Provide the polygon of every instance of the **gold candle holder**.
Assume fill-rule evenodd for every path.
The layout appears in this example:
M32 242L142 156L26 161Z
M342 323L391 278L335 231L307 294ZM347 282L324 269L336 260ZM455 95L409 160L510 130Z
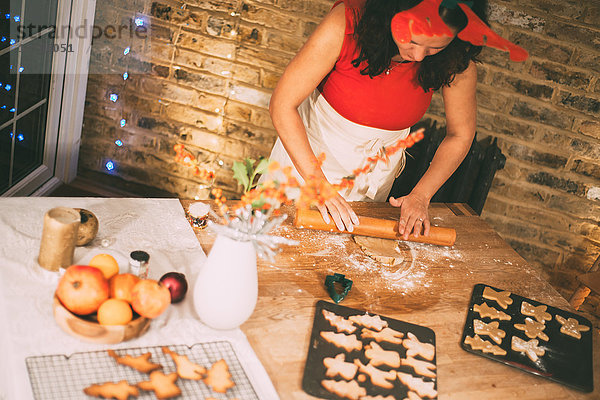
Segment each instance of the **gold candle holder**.
M80 223L80 215L78 211L72 208L64 207L58 207L47 211L44 217L44 222L39 254L38 259L40 266L50 271L57 271L61 268L65 268L72 265L75 246L77 241L78 231Z

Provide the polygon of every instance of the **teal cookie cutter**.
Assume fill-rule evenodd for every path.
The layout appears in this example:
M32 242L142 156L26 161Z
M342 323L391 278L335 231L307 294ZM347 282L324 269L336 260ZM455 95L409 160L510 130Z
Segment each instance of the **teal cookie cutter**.
M352 286L352 280L345 278L345 275L337 273L333 275L328 275L325 280L325 285L329 294L332 299L336 304L342 301L346 296L350 290ZM335 288L335 283L340 283L342 287L342 292L338 293Z

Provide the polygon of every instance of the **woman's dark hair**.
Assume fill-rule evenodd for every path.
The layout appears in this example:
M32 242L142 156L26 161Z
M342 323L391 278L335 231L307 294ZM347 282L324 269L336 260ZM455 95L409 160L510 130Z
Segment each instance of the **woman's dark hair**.
M366 60L366 66L360 70L361 74L373 77L381 74L389 67L393 56L398 55L398 48L391 34L391 21L394 15L401 11L407 10L419 4L422 0L367 0L361 15L356 17L358 19L354 33L360 50L359 56L351 62L357 69L362 62ZM455 37L449 45L441 51L433 55L425 57L420 63L417 77L419 85L426 91L431 90L436 90L445 85L449 85L457 74L465 71L471 60L476 61L481 48ZM445 23L454 30L458 31L464 28L468 22L466 16L459 7L452 9L440 6L440 14ZM483 21L487 22L485 11L487 7L487 0L475 0L472 9Z

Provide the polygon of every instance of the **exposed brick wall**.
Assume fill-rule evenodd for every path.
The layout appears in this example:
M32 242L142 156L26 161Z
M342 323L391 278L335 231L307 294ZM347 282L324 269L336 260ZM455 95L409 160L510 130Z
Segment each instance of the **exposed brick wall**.
M100 25L126 23L134 14L145 18L151 36L146 42L101 37L94 41L81 147L80 170L105 171L106 160L114 161L114 173L126 179L159 187L186 197L206 197L208 192L186 169L174 163L172 145L182 142L201 159L217 170L216 184L230 197L239 193L230 170L232 162L241 158L267 156L276 136L267 111L270 95L282 71L332 5L331 0L225 0L221 1L177 0L109 0L98 4L96 23ZM490 21L497 32L528 49L532 56L524 63L511 63L504 53L484 48L479 69L478 100L478 135L497 137L507 160L506 167L498 172L482 215L525 259L538 268L566 297L574 287L576 275L587 271L600 248L600 107L600 7L595 0L490 0ZM426 117L443 121L443 102L437 94ZM120 95L117 103L109 100L111 92ZM130 76L125 82L121 76L126 70ZM132 51L126 56L123 51L128 45ZM124 146L114 145L119 138Z

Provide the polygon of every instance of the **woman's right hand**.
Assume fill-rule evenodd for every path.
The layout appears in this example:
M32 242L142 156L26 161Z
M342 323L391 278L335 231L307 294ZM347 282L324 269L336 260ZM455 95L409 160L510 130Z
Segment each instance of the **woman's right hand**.
M338 192L336 196L325 201L324 205L316 205L325 223L329 223L331 217L339 231L347 230L348 232L352 232L355 225L359 225L359 221L358 217L349 204Z

